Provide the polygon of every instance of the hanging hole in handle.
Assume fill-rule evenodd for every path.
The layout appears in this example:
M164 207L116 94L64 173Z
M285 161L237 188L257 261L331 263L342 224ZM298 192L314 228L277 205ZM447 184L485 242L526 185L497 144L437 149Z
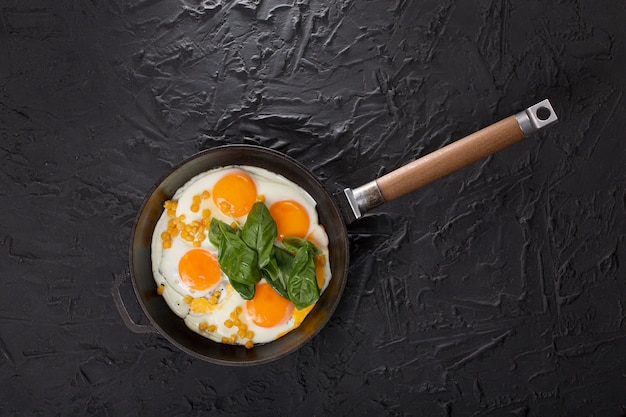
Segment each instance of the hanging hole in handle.
M549 119L551 115L551 111L547 108L542 106L543 107L539 107L536 111L536 115L539 120L544 121L545 121Z

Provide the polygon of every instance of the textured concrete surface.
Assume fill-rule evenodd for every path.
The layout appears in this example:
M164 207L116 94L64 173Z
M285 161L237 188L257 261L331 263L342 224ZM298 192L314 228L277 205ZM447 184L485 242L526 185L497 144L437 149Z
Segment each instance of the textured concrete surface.
M622 416L626 414L625 132L626 8L623 1L358 1L194 0L30 1L4 0L0 5L0 258L0 415L5 416L188 416L192 415L305 416ZM560 123L523 142L382 207L349 228L352 260L347 288L331 321L311 342L286 358L259 367L232 368L213 365L184 354L159 335L132 333L121 319L111 297L112 279L128 270L128 245L135 216L147 192L172 167L199 150L230 143L253 143L279 150L306 164L330 191L359 186L414 159L548 97L552 101ZM127 280L120 291L134 321L148 323Z

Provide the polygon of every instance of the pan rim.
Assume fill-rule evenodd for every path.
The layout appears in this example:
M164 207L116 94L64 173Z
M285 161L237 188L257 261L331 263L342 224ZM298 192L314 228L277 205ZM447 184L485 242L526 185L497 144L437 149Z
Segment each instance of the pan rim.
M131 281L136 298L143 312L159 335L164 337L177 348L191 356L213 364L229 366L252 366L272 362L289 355L298 350L309 342L325 327L337 308L345 289L349 264L349 251L347 227L339 209L331 195L315 175L304 165L292 157L279 151L258 145L246 144L228 144L202 150L185 158L170 168L166 174L162 175L146 193L136 215L133 225L129 245L129 268ZM153 316L145 302L138 284L138 279L135 269L135 244L141 219L155 193L165 182L182 168L201 158L221 151L239 151L265 154L284 161L300 174L305 176L327 197L327 201L317 204L325 204L335 217L339 219L338 224L341 228L341 240L342 250L345 255L341 265L331 265L334 278L337 271L341 271L342 275L338 290L329 307L325 309L325 316L312 332L308 334L292 346L278 353L265 358L245 360L238 360L224 359L200 353L184 345L166 331ZM217 343L205 338L208 343ZM227 164L222 166L233 165Z

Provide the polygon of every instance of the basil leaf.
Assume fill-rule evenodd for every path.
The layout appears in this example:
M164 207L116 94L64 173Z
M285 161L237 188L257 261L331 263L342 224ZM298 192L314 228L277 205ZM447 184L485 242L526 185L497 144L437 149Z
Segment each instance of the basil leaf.
M296 251L293 261L293 268L290 274L287 289L289 298L293 303L296 308L300 310L316 302L320 296L320 292L316 279L313 250L308 245L304 245Z
M311 252L313 256L321 255L322 251L313 243L305 239L300 238L293 236L287 236L282 240L284 247L291 251L295 252L301 248L305 247Z
M241 296L244 300L250 300L254 297L256 285L252 284L245 284L235 281L230 281L230 282L232 286Z
M293 261L294 257L288 252L274 245L272 252L272 255L268 264L263 269L264 276L269 285L278 293L286 299L290 299L287 289L287 283L289 280L289 276L293 268Z
M209 235L213 234L213 240L220 234L218 249L218 262L222 270L228 277L232 285L233 281L247 285L255 285L261 278L261 272L258 266L258 259L256 251L248 247L245 243L230 226L218 220L212 219Z
M258 260L258 266L261 268L265 267L271 260L274 243L277 236L277 226L268 209L263 203L257 202L252 207L245 224L242 229L241 237L246 244L257 252Z

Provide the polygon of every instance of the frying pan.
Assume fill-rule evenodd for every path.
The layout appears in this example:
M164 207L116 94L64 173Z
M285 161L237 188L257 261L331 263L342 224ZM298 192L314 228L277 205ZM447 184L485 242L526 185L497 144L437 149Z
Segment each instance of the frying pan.
M239 366L266 363L292 353L316 335L328 321L338 305L346 283L349 260L348 238L346 226L376 206L392 200L513 144L530 134L557 121L557 117L549 101L545 100L539 103L421 158L358 188L344 190L331 195L305 166L292 158L274 150L252 145L229 145L199 152L176 166L150 190L140 209L133 228L129 252L129 272L137 300L152 325L137 325L128 314L120 293L123 274L114 280L112 290L113 298L122 318L130 330L139 333L154 332L163 336L178 348L192 356L215 364ZM302 187L315 199L320 222L328 230L329 244L329 259L332 275L330 283L313 309L299 327L275 341L248 349L244 347L213 342L188 329L182 320L171 311L161 296L157 294L153 276L150 250L153 231L163 209L163 203L191 178L207 170L228 165L246 165L260 167L284 176Z

